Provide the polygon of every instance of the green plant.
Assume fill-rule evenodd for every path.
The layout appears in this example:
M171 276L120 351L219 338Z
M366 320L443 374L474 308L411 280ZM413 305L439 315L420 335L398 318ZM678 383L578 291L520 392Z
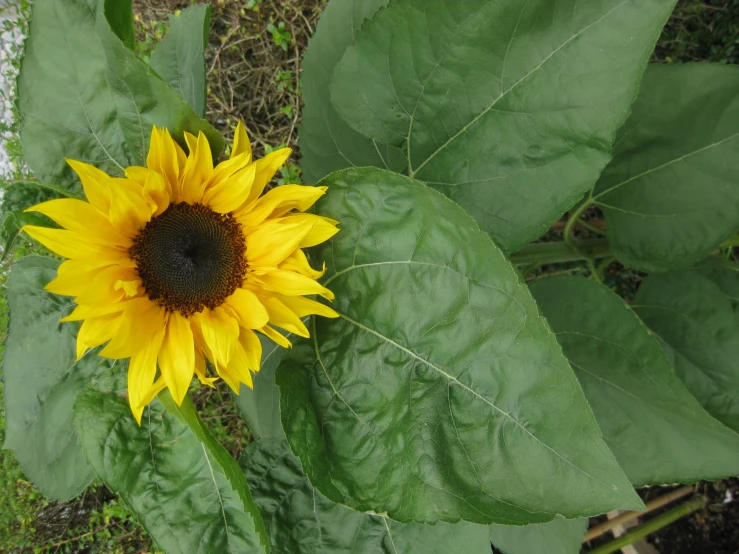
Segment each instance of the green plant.
M284 51L288 51L288 45L292 37L291 33L285 29L285 22L279 22L277 26L270 22L267 26L267 31L271 33L273 41L275 45L281 47Z
M739 378L737 374L739 273L734 250L739 222L736 146L739 140L738 68L712 64L648 65L651 50L675 2L671 0L581 2L456 0L332 0L307 53L302 76L306 103L300 139L305 179L328 188L315 213L341 222L341 233L309 251L314 267L324 266L338 319L314 318L285 331L311 335L288 351L262 337L262 369L236 402L253 438L237 463L187 396L179 407L165 389L136 425L123 394L127 361L73 355L75 326L57 323L73 304L42 289L57 272L57 260L26 257L12 271L8 287L11 315L4 369L9 439L24 470L47 495L66 499L84 489L95 475L118 493L164 550L284 552L490 552L490 539L507 553L517 554L544 540L576 553L589 516L620 508L641 508L634 486L714 479L739 473ZM37 179L54 184L47 192L73 197L81 188L62 164L63 157L94 159L108 172L143 163L148 125L157 124L178 133L204 131L217 158L223 141L199 116L195 97L176 85L183 72L201 75L204 9L176 40L173 28L152 56L196 45L190 66L181 68L167 55L153 74L125 49L125 16L103 1L94 17L73 1L67 7L102 53L75 78L106 84L99 102L64 112L77 90L55 73L57 87L32 59L23 69L26 155ZM36 0L36 46L68 43L58 27L42 27L50 1ZM97 122L92 143L67 130L92 114ZM534 243L568 211L561 241ZM298 167L287 165L278 184L299 181ZM609 272L617 261L631 282L613 283ZM49 137L37 121L54 121L61 136ZM549 274L576 262L581 276ZM69 47L68 57L90 56L90 50Z
M277 91L283 91L294 92L293 79L293 73L290 71L279 71L276 78L277 86Z

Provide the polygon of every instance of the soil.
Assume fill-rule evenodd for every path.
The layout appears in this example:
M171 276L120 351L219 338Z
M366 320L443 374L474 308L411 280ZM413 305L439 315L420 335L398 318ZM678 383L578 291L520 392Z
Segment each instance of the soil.
M706 507L649 536L648 541L662 554L739 554L739 479L733 478L726 480L699 483L698 491L708 498Z

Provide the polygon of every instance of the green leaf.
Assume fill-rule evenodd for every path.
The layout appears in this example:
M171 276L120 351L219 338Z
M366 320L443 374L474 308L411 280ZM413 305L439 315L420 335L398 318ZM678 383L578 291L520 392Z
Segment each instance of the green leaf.
M605 213L609 237L614 253L623 263L651 272L689 266L707 256L739 228L739 158L736 154L739 144L739 104L735 101L739 92L739 67L713 64L650 65L630 117L620 132L614 150L614 158L602 175L594 190L593 200Z
M82 452L72 422L72 408L78 393L106 369L122 372L121 363L114 364L98 357L93 350L75 362L75 340L77 325L58 322L71 311L73 301L44 291L44 286L55 276L59 261L34 256L25 258L13 266L8 279L7 297L10 311L9 331L5 343L2 372L5 393L6 434L4 447L13 451L27 477L48 497L59 500L67 500L81 493L92 479L93 473Z
M305 106L302 112L302 124L300 131L301 166L306 180L311 183L315 182L336 170L357 166L372 166L401 171L405 168L405 158L399 149L378 144L353 130L342 120L330 103L329 86L331 75L345 50L352 42L361 25L390 1L388 0L331 0L322 14L315 33L311 39L304 58L301 82Z
M161 549L169 554L190 553L267 553L268 538L259 512L251 497L244 477L237 464L201 423L188 397L178 409L166 391L159 396L167 405L167 411L156 401L146 409L141 426L136 424L125 398L87 388L79 397L75 405L75 424L88 460L101 480L127 503L138 516L139 520Z
M39 0L34 3L28 39L18 81L18 104L22 119L21 136L26 161L38 180L56 183L72 190L81 190L75 177L64 158L73 158L91 163L110 173L120 175L126 166L144 164L152 124L168 128L178 140L182 140L184 131L205 132L217 157L223 146L223 139L207 122L199 118L184 101L125 46L111 29L103 14L103 0Z
M588 519L584 518L572 520L565 520L561 518L556 518L549 523L519 527L496 525L490 526L490 539L494 546L504 554L535 554L539 553L554 554L578 554L581 548L581 544L588 527Z
M284 438L284 433L280 419L279 391L275 383L275 372L283 357L285 350L263 335L259 335L263 351L260 371L253 376L254 389L252 389L242 384L239 396L234 395L237 406L249 429L256 439L271 437Z
M643 281L637 293L633 307L648 327L661 339L663 348L669 357L678 376L708 412L734 430L739 431L739 331L739 267L735 265L723 265L717 262L707 262L695 268L650 276Z
M333 106L354 129L382 143L403 147L408 156L410 176L425 181L462 205L507 250L514 251L542 234L593 185L607 162L615 132L623 123L656 40L676 0L606 0L598 2L535 0L525 2L477 0L397 0L364 25L334 73L331 88Z
M105 0L104 6L106 19L110 25L111 29L115 34L128 49L133 50L135 46L135 40L134 21L132 7L132 0Z
M435 525L400 524L382 515L361 513L331 502L313 488L303 472L299 460L291 453L286 440L274 437L255 441L248 446L239 462L245 473L256 501L263 515L271 537L271 553L276 554L367 554L374 553L401 554L490 554L490 544L487 527L463 522L453 525L440 523Z
M557 512L573 518L641 504L603 441L579 385L521 278L493 242L459 206L423 184L390 172L366 168L337 172L321 182L329 190L317 205L317 213L339 219L342 230L331 242L316 249L316 262L328 264L326 285L337 294L333 307L342 315L336 320L316 318L311 341L298 344L287 354L277 372L283 428L313 485L331 500L361 511L381 512L401 522L467 521L521 524L551 520Z
M730 476L739 473L739 436L710 416L691 395L675 375L657 340L619 297L594 281L579 277L551 277L534 281L530 288L555 333L581 384L609 447L634 485L669 484Z
M178 15L169 15L169 30L166 36L152 53L150 65L192 108L200 117L204 117L207 85L204 53L208 42L211 11L211 6L206 4L198 4L185 9Z

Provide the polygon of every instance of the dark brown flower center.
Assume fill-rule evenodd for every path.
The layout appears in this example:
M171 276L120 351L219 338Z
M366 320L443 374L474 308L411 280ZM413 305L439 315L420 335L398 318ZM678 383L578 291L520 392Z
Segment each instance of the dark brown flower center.
M157 301L169 311L178 311L186 316L202 311L206 307L213 309L222 304L242 283L246 272L245 241L240 224L229 215L218 214L202 204L179 203L170 206L165 212L151 220L134 239L134 243L128 252L137 265L137 270L147 294L151 300Z

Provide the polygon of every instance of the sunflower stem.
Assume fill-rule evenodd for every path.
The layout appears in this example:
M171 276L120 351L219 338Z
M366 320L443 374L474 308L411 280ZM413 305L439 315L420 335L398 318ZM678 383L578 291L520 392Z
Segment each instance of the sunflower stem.
M610 245L606 239L581 240L576 248L565 242L537 243L530 244L518 251L510 255L510 259L513 264L519 266L538 266L550 264L607 257L611 255Z

